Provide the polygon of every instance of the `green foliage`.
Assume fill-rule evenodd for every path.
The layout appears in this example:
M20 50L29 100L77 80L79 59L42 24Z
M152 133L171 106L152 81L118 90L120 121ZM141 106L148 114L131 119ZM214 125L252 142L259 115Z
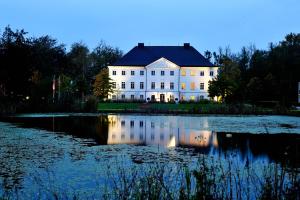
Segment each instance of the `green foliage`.
M209 82L209 86L208 90L210 98L211 97L216 97L214 96L221 97L222 102L223 101L228 102L233 100L240 85L240 70L238 65L235 61L228 57L224 55L222 56L222 64L220 67L218 76L216 78Z
M60 108L65 108L70 107L73 102L82 101L77 105L82 105L85 99L85 95L93 94L92 87L95 77L103 67L116 61L122 54L121 50L109 46L102 42L97 48L91 52L85 44L81 42L72 44L70 51L66 52L64 44L60 44L54 39L47 35L39 37L27 37L27 33L23 30L12 30L8 25L0 37L0 92L1 102L8 100L15 106L24 105L33 111L36 107L39 112L52 106L52 85L54 77L56 85L55 96L55 103L66 104ZM27 101L24 100L27 95L31 99ZM44 108L40 110L36 106Z
M209 93L211 97L217 96L226 102L245 102L258 103L262 101L278 101L283 106L288 106L297 102L297 84L300 80L300 34L295 34L291 33L286 36L285 39L278 44L271 43L268 51L260 50L256 50L254 46L247 47L243 47L240 53L233 55L227 47L225 50L220 49L218 53L214 52L213 55L216 64L220 66L220 72L217 78L211 81L209 87Z
M108 69L102 69L99 74L96 75L96 79L93 86L93 91L95 96L101 99L103 99L107 98L108 94L113 92L112 85L110 77L109 79Z

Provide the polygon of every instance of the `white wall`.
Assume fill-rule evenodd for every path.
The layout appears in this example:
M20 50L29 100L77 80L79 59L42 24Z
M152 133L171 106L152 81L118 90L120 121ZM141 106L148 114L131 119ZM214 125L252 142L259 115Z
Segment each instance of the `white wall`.
M180 67L173 63L163 58L161 58L145 67L143 66L109 66L109 75L113 82L116 82L116 88L114 94L109 94L109 99L112 99L112 95L116 95L117 99L121 99L122 94L125 94L125 99L130 99L131 95L135 95L135 99L140 99L140 95L143 95L144 99L150 98L151 100L151 95L155 95L156 101L160 101L160 94L164 94L166 102L172 94L176 98L180 99L184 98L184 100L191 100L191 98L195 98L196 101L200 99L200 96L206 99L209 99L208 94L208 82L213 79L217 75L218 71L218 67ZM125 82L127 88L123 89L121 87L121 82ZM174 88L172 91L170 88L170 82L174 82ZM131 90L131 82L135 82L135 88ZM144 89L140 89L140 82L144 82ZM155 89L151 89L151 83L155 81ZM204 83L204 90L200 90L200 83ZM192 81L195 85L195 89L192 91L191 85ZM182 83L185 83L186 87L185 89L180 88ZM141 70L145 72L143 76L139 75ZM161 89L161 82L164 82L164 89ZM170 71L174 71L174 76L170 76ZM204 71L204 76L200 76L200 71ZM214 77L210 76L210 71L213 71ZM156 71L154 76L151 75L151 71ZM122 71L126 71L126 76L122 75ZM186 75L182 77L182 71L185 71ZM164 76L161 75L161 71L165 72ZM116 71L116 75L113 75L113 71ZM131 75L131 71L134 71L134 75ZM191 72L194 72L194 75L191 75Z

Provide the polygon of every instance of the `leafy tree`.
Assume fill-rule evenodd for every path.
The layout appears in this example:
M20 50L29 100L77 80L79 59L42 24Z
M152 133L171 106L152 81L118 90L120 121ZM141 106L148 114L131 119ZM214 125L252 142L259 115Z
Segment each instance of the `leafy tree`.
M210 97L214 97L216 96L220 98L221 98L221 100L226 102L230 102L234 101L236 97L236 93L239 88L240 80L240 70L238 64L234 59L233 56L229 57L228 58L229 54L225 55L220 55L219 58L221 63L222 63L219 70L218 76L211 81L209 81L209 85L208 92Z
M95 96L101 98L99 99L104 99L108 97L108 94L113 92L112 85L110 77L109 79L108 69L102 69L99 74L96 75L96 78L93 87L93 91Z
M117 48L114 48L105 44L103 41L101 41L91 54L92 62L92 70L94 74L100 73L98 72L103 69L117 61L122 55L123 54L122 51Z

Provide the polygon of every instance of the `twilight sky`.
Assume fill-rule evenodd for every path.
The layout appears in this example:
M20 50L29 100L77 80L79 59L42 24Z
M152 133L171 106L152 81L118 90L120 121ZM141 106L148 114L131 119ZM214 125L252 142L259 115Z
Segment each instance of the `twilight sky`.
M235 53L243 46L255 44L257 48L267 48L270 42L278 42L288 33L293 32L300 33L300 0L174 0L0 0L0 30L1 34L6 25L10 25L14 29L24 29L32 36L40 36L48 34L57 39L61 43L65 43L68 49L73 42L82 41L93 49L102 39L108 44L120 48L125 52L129 50L139 42L143 42L147 45L180 45L188 41L201 52L208 50L215 51L220 47L229 46Z

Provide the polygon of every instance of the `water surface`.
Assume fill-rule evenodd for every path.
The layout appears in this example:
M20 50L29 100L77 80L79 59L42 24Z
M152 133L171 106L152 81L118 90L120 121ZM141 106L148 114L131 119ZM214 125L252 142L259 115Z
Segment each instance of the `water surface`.
M239 160L240 165L250 162L259 167L263 163L285 163L292 167L299 167L300 135L300 121L298 117L278 116L201 116L125 115L114 114L110 115L75 114L32 114L2 118L0 124L0 185L4 186L0 190L0 194L17 188L26 193L30 198L46 188L53 190L61 190L62 187L66 192L78 191L92 197L100 191L94 187L101 185L106 181L107 167L116 166L126 168L133 166L141 166L146 167L154 163L161 163L172 166L179 164L186 165L192 165L196 163L200 155L216 156L221 159L225 159L229 155L235 154Z

